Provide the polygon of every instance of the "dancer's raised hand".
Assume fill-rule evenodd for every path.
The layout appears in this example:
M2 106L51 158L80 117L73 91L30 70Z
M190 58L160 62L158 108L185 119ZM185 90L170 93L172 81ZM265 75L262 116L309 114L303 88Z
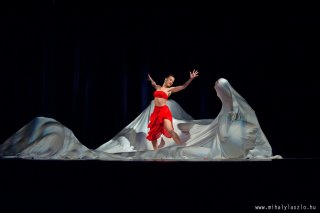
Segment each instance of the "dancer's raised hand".
M153 82L153 80L150 75L149 73L148 76L148 80L152 82Z
M194 78L199 76L198 73L198 71L194 69L191 73L190 71L190 79L194 79Z

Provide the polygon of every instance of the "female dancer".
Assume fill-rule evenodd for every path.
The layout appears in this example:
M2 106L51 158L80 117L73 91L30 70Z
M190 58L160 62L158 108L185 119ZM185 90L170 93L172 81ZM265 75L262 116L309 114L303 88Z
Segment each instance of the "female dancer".
M184 144L180 139L176 132L174 130L172 122L172 116L171 112L169 108L166 104L169 96L173 93L178 92L186 88L191 82L194 78L198 76L198 71L194 69L190 74L190 79L180 86L172 87L175 80L174 76L170 74L166 77L162 86L156 84L156 83L148 73L148 80L151 81L151 85L155 88L154 97L154 110L150 117L150 121L148 125L149 130L148 134L146 138L151 141L153 146L154 150L156 150L161 147L158 147L157 140L162 134L170 139L172 137L175 143L179 145L183 145Z

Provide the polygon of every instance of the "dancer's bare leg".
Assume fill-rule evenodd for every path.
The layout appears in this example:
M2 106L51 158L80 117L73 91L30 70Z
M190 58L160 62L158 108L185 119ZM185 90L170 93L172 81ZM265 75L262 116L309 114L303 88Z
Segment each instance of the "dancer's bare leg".
M180 138L177 133L173 130L172 125L170 120L166 119L164 119L164 126L166 129L171 135L175 143L179 145L185 145L185 143L183 143L180 139Z
M158 149L157 140L153 140L155 141L152 141L153 149L156 150Z
M160 143L158 147L158 149L163 148L165 146L165 142L161 136L161 140Z

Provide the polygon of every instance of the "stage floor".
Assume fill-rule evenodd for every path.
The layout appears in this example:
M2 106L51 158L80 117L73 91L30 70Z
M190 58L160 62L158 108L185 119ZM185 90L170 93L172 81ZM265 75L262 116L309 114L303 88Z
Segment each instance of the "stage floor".
M216 209L220 212L227 212L231 210L260 212L256 208L263 205L275 208L279 205L298 208L314 205L317 209L308 212L320 212L319 187L320 176L319 172L320 158L293 158L289 159L260 160L196 161L111 161L89 160L38 160L0 159L1 177L1 212L65 212L120 212L124 211L137 212L181 212L185 211L206 212L212 212Z

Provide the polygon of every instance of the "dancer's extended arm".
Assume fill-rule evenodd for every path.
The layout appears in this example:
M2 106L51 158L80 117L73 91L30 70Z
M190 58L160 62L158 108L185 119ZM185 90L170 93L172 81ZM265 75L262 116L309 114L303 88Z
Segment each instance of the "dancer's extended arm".
M172 89L170 89L170 92L175 93L173 92L178 92L186 88L191 82L194 78L198 76L198 71L194 69L191 73L190 71L190 77L184 84L180 86L172 87Z
M152 86L156 89L162 88L161 87L161 86L156 84L156 82L152 79L150 75L148 73L148 79L151 83Z

